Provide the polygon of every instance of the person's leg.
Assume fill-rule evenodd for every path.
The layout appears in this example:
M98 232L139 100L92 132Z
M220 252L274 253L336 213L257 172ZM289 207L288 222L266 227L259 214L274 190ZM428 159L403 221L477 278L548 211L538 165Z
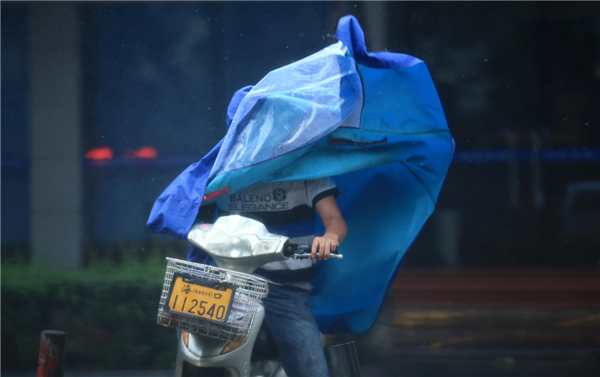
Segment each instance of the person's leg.
M328 373L326 361L321 342L319 329L314 318L314 313L309 300L311 292L294 290L277 286L269 285L269 296L263 300L266 315L265 321L273 337L281 359L283 367L289 377L327 377Z

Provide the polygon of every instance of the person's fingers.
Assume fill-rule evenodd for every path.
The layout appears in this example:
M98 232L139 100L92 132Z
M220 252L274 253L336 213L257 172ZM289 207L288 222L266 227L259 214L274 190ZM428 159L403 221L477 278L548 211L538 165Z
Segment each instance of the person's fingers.
M324 251L323 256L324 260L328 260L330 255L331 249L331 242L326 242Z
M332 253L336 252L339 246L339 245L336 241L332 239L328 239L321 237L316 237L313 242L311 249L311 258L314 264L316 264L317 260L328 260Z
M318 255L318 260L323 260L323 257L326 246L326 242L324 239L320 239L319 246Z

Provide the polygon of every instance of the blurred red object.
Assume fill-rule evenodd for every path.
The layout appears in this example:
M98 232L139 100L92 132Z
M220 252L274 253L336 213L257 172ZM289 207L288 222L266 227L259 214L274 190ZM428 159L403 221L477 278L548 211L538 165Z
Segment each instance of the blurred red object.
M150 147L143 147L138 149L135 153L135 157L137 158L150 159L154 159L158 157L158 155L157 151L154 147L148 146Z
M158 155L156 149L153 147L143 147L136 150L130 149L125 150L122 156L123 158L132 159L136 158L147 159L153 159L157 158Z
M93 148L88 151L85 155L85 159L99 160L112 159L113 157L113 153L110 147L101 147L99 148Z
M130 149L125 150L122 156L123 158L132 159L136 158L149 159L154 159L158 157L157 150L153 147L143 147L136 150Z

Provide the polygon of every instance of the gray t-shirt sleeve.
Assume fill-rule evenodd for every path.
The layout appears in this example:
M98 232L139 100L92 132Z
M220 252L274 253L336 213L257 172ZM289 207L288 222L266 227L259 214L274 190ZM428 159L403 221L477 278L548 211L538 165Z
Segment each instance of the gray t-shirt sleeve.
M325 197L332 195L337 198L340 193L336 186L331 178L327 177L328 178L324 178L306 181L307 197L308 203L314 208L317 202Z

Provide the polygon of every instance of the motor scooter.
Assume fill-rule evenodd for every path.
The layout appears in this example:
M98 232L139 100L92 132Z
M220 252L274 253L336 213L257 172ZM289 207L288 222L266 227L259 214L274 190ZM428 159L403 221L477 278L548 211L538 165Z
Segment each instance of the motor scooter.
M263 323L265 312L261 302L268 293L268 284L266 280L251 273L266 263L290 258L299 259L310 258L311 244L292 244L287 237L270 233L263 224L255 220L236 215L219 217L214 224L201 224L193 227L188 235L189 242L205 251L215 260L217 267L167 257L168 263L158 314L157 323L180 330L176 363L176 377L205 376L234 377L286 377L285 373L278 359L275 346ZM331 253L332 258L342 259L343 255Z

